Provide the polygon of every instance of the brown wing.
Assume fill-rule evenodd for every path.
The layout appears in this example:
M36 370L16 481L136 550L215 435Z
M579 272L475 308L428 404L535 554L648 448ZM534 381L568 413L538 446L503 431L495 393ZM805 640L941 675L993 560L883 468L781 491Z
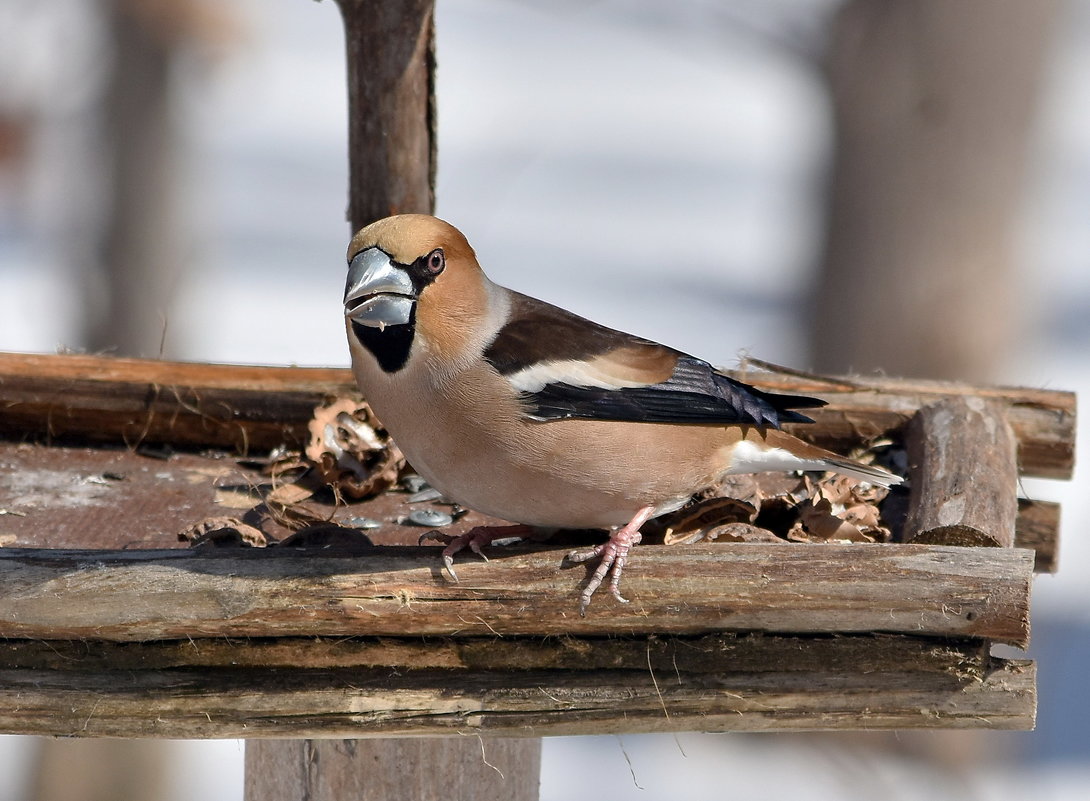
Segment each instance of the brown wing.
M811 422L793 409L818 407L825 403L814 398L766 393L722 374L706 362L654 342L611 329L554 306L513 292L513 307L508 321L484 353L486 360L522 394L529 417L540 420L579 418L642 422L713 424L749 424L778 427L782 422Z

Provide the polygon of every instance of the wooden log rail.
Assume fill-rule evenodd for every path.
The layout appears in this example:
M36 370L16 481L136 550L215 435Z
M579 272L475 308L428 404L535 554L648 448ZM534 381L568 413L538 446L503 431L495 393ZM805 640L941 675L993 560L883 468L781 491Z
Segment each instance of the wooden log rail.
M385 546L335 558L322 551L283 549L241 551L81 551L12 549L0 552L0 637L137 641L207 637L303 636L551 636L686 635L728 630L815 634L877 632L980 638L1024 647L1028 641L1032 551L911 545L770 545L735 543L684 547L646 546L626 574L627 606L602 599L580 617L576 607L577 575L561 569L557 551L513 549L490 560L459 563L459 583L443 577L434 549Z
M356 395L350 370L330 368L294 368L199 364L72 355L0 354L0 436L18 439L37 436L72 437L102 441L169 443L177 447L218 446L257 450L304 444L313 407L331 395ZM1023 475L1070 479L1074 464L1075 402L1074 393L1020 388L984 388L938 382L851 378L824 380L774 372L737 372L741 379L771 390L818 395L830 403L812 414L816 424L793 427L791 432L842 452L864 441L899 433L920 408L950 396L977 396L998 401L1008 409L1008 420L1018 444L1020 470Z
M416 663L370 666L379 648L369 641L311 639L280 641L271 647L286 667L251 666L270 654L261 641L203 641L157 644L72 643L59 650L51 643L5 643L0 650L21 667L0 669L0 731L54 735L192 738L227 737L365 737L472 734L524 737L628 732L981 727L1003 729L1033 728L1036 674L1032 662L989 658L980 642L865 636L837 639L750 637L732 639L722 635L711 639L574 641L564 667L551 666L561 645L529 641L492 639L459 643L463 654L516 654L520 658L540 646L542 663L513 670L491 668L494 658L465 669L435 668ZM693 654L715 664L692 670ZM200 666L202 655L214 656L217 666ZM182 656L183 668L163 665ZM244 663L222 666L233 654ZM425 654L449 653L450 645Z

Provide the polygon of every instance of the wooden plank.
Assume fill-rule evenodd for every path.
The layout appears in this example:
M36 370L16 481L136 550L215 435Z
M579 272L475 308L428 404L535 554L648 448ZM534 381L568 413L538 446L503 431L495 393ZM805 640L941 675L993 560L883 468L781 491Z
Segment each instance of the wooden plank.
M245 750L245 801L389 801L396 798L417 801L450 801L462 797L482 801L537 801L540 778L541 739L462 736L438 738L303 740L247 740ZM464 788L472 794L463 796L454 793L453 788Z
M188 547L177 538L180 531L207 518L224 516L245 517L276 541L292 532L263 514L260 504L276 482L264 469L264 460L235 459L222 452L175 451L168 455L156 449L13 443L0 441L0 542L6 547L123 549L154 549ZM376 544L415 545L422 531L419 526L402 524L406 516L420 505L409 503L410 493L392 490L364 502L338 503L332 494L321 494L305 502L318 518L353 527L362 516L382 523L365 534ZM458 518L458 527L494 524L498 521L472 511ZM587 531L572 547L596 543L595 535Z
M558 735L675 731L786 730L878 728L1032 728L1035 704L1035 666L1024 660L989 660L982 675L913 669L926 655L926 644L913 661L870 672L830 670L791 671L774 664L756 672L734 671L727 662L721 673L687 673L676 670L532 670L504 671L399 670L355 667L323 670L231 669L109 670L95 673L0 669L0 732L43 735L196 738L225 737L290 737L343 738L469 734L521 737Z
M486 562L470 559L459 564L459 584L443 576L433 549L384 547L349 556L284 549L233 552L7 550L0 552L0 637L137 640L216 636L393 635L397 636L681 634L729 630L830 633L880 631L978 637L1019 645L1026 644L1033 553L1022 550L911 545L733 544L641 547L626 573L626 591L632 603L623 606L603 597L581 618L575 600L585 571L562 571L559 552L513 548Z
M948 545L1012 547L1015 539L1018 473L1015 441L1000 403L975 397L946 399L920 409L909 424L906 437L912 491L905 527L904 541Z
M315 406L331 395L357 393L350 372L346 369L265 367L199 364L74 355L0 354L0 436L19 439L52 435L126 443L169 443L176 447L220 446L246 450L270 449L279 445L299 446L307 439L306 425ZM976 387L948 383L882 379L821 379L749 371L736 373L742 379L775 391L810 393L826 398L830 405L813 413L816 424L792 426L793 433L844 453L861 442L899 432L918 409L945 397L972 395L998 400L1008 406L1008 420L1019 443L1019 465L1024 475L1060 478L1071 477L1074 457L1075 398L1073 393L1028 389Z

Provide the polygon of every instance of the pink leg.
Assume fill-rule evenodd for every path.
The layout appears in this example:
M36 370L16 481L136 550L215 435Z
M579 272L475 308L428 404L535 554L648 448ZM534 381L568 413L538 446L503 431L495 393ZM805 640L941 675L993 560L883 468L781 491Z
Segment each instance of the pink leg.
M610 574L609 589L614 598L621 603L629 602L619 594L619 584L631 547L641 541L640 527L651 517L655 507L647 506L640 509L630 521L623 527L614 531L607 542L586 551L573 551L566 556L569 562L585 562L597 557L602 557L600 562L580 596L580 614L584 615L594 593L601 585L607 574Z
M467 547L487 562L487 557L480 548L500 539L529 536L534 530L529 526L520 524L505 526L477 526L458 536L438 531L431 531L424 534L419 538L419 544L429 539L447 543L447 547L442 552L442 560L452 579L457 582L458 578L453 566L453 556Z

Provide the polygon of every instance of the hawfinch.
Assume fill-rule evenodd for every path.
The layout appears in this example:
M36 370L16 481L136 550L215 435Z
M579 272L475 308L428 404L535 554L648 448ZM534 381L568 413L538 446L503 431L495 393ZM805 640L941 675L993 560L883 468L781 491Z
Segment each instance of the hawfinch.
M611 592L620 602L619 582L630 548L641 540L640 527L651 518L680 508L695 494L731 474L770 471L827 470L886 487L901 480L889 472L840 457L777 430L783 422L813 422L796 410L825 405L819 399L765 392L728 377L703 361L663 345L602 326L565 310L495 284L484 274L466 237L452 225L427 215L399 215L380 220L358 231L349 245L344 310L354 374L361 391L415 469L449 500L494 517L544 529L611 529L609 541L589 551L569 554L570 561L601 559L581 596L581 612L607 575ZM481 528L451 540L443 558L453 578L452 555L468 545L474 551L516 527Z

